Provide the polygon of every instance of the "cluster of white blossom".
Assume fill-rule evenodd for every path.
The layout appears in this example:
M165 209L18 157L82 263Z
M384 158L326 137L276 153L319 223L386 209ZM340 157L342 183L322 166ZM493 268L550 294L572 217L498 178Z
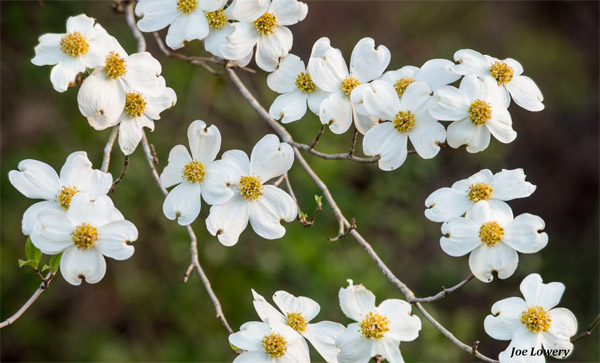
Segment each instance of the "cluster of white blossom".
M275 361L296 362L310 362L308 346L305 339L309 341L326 362L367 362L373 357L379 355L391 362L403 362L399 347L400 341L412 341L416 339L421 328L421 322L418 317L411 315L411 305L405 301L397 299L389 299L376 306L374 294L362 285L353 285L352 280L348 280L349 286L339 290L339 303L344 314L350 319L356 321L346 327L338 323L327 321L309 323L319 313L320 307L318 303L308 297L296 297L284 291L277 291L272 298L281 311L277 310L260 295L253 290L254 306L262 322L248 322L242 325L239 332L230 335L229 340L232 345L245 351L233 362L271 362Z

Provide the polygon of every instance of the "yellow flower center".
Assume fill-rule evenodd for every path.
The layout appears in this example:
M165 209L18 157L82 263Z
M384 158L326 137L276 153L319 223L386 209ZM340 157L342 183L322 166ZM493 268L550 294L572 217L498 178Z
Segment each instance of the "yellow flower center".
M58 196L57 197L59 205L66 210L69 208L72 197L79 192L78 187L63 186Z
M477 126L484 125L491 117L491 108L490 104L482 100L478 99L473 102L469 108L469 116L472 123Z
M311 78L309 74L304 72L301 72L297 77L295 84L296 85L298 89L305 93L310 93L314 91L315 91L316 87Z
M177 8L181 13L185 14L189 14L191 13L196 9L197 5L197 0L178 0L177 3Z
M260 181L257 177L251 176L243 176L240 180L238 187L240 192L244 199L250 199L255 200L263 194L262 189L262 185Z
M488 246L493 247L497 245L497 243L501 241L504 235L504 227L500 226L498 222L494 221L490 221L480 226L479 235L480 240Z
M342 81L341 86L342 91L346 94L349 98L352 92L360 83L358 80L353 77L347 77Z
M410 111L399 111L395 117L393 121L393 126L398 132L405 133L409 131L414 127L415 123L415 118L414 114Z
M208 22L210 28L214 30L220 29L224 27L225 26L227 22L227 18L223 10L222 9L218 9L218 10L210 12L206 12L205 15Z
M527 329L534 333L544 332L548 331L551 325L551 319L548 313L542 307L538 306L533 306L522 312L520 321L527 327Z
M287 316L287 325L294 329L295 330L300 333L305 331L307 324L306 320L301 314L297 313L288 313Z
M110 52L106 59L104 70L108 78L116 79L124 75L126 71L125 59L115 52Z
M191 161L185 165L183 171L183 175L184 179L191 183L199 183L203 181L206 173L205 169L202 163L195 161Z
M469 188L468 194L468 198L475 203L482 200L488 200L493 192L493 188L487 184L483 183L475 183L477 184L472 184Z
M365 318L360 324L360 326L363 336L370 339L381 339L388 330L389 332L389 322L388 318L377 313L369 312Z
M72 239L77 248L81 250L86 250L94 246L95 243L98 239L98 233L96 228L89 224L84 223L76 227L75 231L71 233Z
M274 33L278 24L275 16L271 13L267 12L253 22L258 32L263 35L269 35Z
M403 77L395 82L394 87L399 97L402 97L406 89L409 85L415 81L414 79L407 77Z
M146 107L146 102L140 93L132 92L126 94L125 112L126 111L130 117L141 117Z
M89 49L89 44L85 36L84 36L79 32L75 31L75 32L67 34L62 37L60 41L60 47L63 52L68 55L74 57L86 54Z
M491 74L496 80L499 85L503 85L511 81L513 77L514 73L513 69L504 62L500 61L496 61L496 62L488 68Z
M286 354L287 348L287 343L285 339L282 335L276 333L272 333L263 337L262 342L264 350L269 356L273 358L277 358L281 357Z

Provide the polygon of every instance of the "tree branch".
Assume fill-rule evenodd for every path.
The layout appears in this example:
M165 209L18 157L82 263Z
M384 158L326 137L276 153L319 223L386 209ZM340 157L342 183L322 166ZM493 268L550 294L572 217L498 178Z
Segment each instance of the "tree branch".
M100 170L104 172L108 172L111 157L111 153L118 135L119 128L118 126L114 126L112 131L105 146L104 150L104 154L102 163L101 168Z
M571 340L572 343L577 341L584 337L591 335L591 334L596 328L599 324L600 322L600 313L588 327L586 330L572 337Z
M55 275L49 272L43 280L39 287L29 299L17 312L7 319L0 324L0 329L12 324L18 319L26 312L48 287L50 283L53 279Z
M442 299L451 293L457 290L465 285L475 277L472 273L467 278L456 285L450 288L446 288L442 285L442 290L438 293L434 295L428 297L420 298L413 298L407 300L411 303L424 302L431 302L436 301Z

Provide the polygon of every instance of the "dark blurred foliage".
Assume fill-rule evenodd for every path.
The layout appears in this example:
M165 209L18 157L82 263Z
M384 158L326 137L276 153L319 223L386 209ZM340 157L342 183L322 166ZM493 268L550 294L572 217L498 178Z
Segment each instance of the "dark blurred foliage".
M483 330L483 320L496 300L519 295L519 283L528 273L540 272L545 282L561 281L567 288L560 305L573 310L583 330L598 313L599 270L598 247L598 2L437 2L310 1L307 20L291 28L295 35L293 52L307 60L313 42L324 35L349 58L354 43L369 35L392 50L391 70L409 64L419 66L430 58L452 58L454 51L467 47L501 58L512 57L519 60L544 93L546 110L530 114L513 104L510 108L519 137L509 146L492 139L490 148L479 154L445 148L433 161L411 156L399 170L384 173L375 166L306 157L327 184L348 217L355 217L359 228L393 271L422 297L437 292L442 285L451 286L470 274L466 258L452 258L439 248L440 226L423 218L424 200L431 192L488 167L493 171L522 167L537 190L530 198L510 202L515 214L528 212L543 217L551 243L536 255L521 255L518 269L510 279L485 284L476 280L444 300L427 305L431 313L467 344L480 340L480 351L494 357L509 344L491 339ZM112 196L118 208L141 231L133 258L123 262L108 260L107 276L97 285L71 286L58 277L50 288L20 320L0 332L2 361L232 361L226 331L217 319L205 289L196 275L185 285L181 280L190 258L187 231L162 215L163 197L152 180L140 148L131 156L129 172ZM1 1L2 211L1 318L7 318L27 300L40 282L29 268L18 269L17 258L23 258L24 237L19 226L23 212L33 202L19 194L8 182L8 171L16 168L19 161L28 158L42 160L59 170L69 152L85 150L98 168L109 131L94 132L77 110L76 88L59 95L49 83L50 67L36 67L29 62L40 34L65 32L66 17L83 13L94 17L132 53L136 45L122 14L114 14L108 1L29 2ZM337 293L349 278L370 288L380 300L402 297L352 238L329 243L325 237L335 235L338 228L330 211L325 209L311 229L296 223L287 224L287 234L281 240L265 241L247 229L235 247L225 248L206 232L203 221L209 211L206 205L194 225L199 237L200 258L234 330L246 321L259 320L252 307L251 287L268 298L279 288L317 300L322 305L317 321L327 319L349 323L338 307ZM223 77L209 75L204 69L162 56L148 34L149 50L162 62L165 79L178 95L178 103L156 123L157 131L148 135L160 158L159 171L165 166L171 146L187 143L186 130L190 122L198 118L217 125L223 135L223 150L237 148L248 151L269 129ZM400 345L406 361L474 361L425 321L418 340ZM320 192L297 165L291 170L291 180L304 212L313 212L313 195ZM598 331L578 342L570 361L598 361ZM288 128L299 141L310 142L320 127L317 117L311 114ZM266 87L265 72L243 77L266 108L276 95ZM343 152L350 147L351 133L340 136L326 132L318 147L324 152ZM110 170L116 176L121 172L123 155L115 148ZM193 41L182 52L192 55L204 54L202 44Z

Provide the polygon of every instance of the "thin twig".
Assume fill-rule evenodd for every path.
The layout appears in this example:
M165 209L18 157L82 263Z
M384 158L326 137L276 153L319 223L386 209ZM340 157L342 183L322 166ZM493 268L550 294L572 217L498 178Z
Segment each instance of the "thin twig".
M318 143L325 130L325 126L327 126L323 124L320 129L318 133L313 141L309 147L307 151L309 151L309 152L314 149L314 148Z
M172 58L176 58L190 63L196 65L201 66L213 75L217 74L221 74L222 72L215 70L206 63L211 63L220 65L225 66L225 61L216 57L189 57L183 54L175 52L171 52L165 45L160 36L158 32L154 32L153 34L159 48L163 54L167 56Z
M272 118L266 110L256 99L241 80L233 69L226 68L226 73L230 79L246 100L265 121L270 125L283 141L292 145L294 150L296 160L321 191L329 206L339 223L342 229L351 227L350 222L346 219L333 197L327 186L319 177L305 160L299 150L294 144L293 138L285 128ZM405 283L398 279L381 259L369 244L356 229L350 229L350 233L358 243L362 246L377 265L385 276L402 292L407 299L415 298L414 294ZM445 336L461 349L473 355L478 358L488 362L498 362L478 352L474 351L472 347L460 341L449 331L427 312L419 302L413 303L426 319L430 322Z
M420 298L416 298L418 297L408 299L409 303L422 302L431 302L442 299L451 293L457 290L465 285L475 277L472 273L468 277L456 285L450 288L446 288L442 285L442 290L438 293L434 295L428 297Z
M350 158L351 157L354 155L357 140L358 134L358 129L355 129L353 134L352 145L350 150L348 154Z
M334 242L339 240L347 236L354 230L357 228L354 217L352 219L349 227L343 229L339 232L337 236L333 237L328 237L328 241Z
M584 337L591 335L592 333L600 323L600 313L588 327L586 330L576 335L571 338L571 342L574 342L579 340Z
M317 151L311 148L311 146L293 141L289 141L288 143L296 148L300 150L305 151L312 155L325 159L332 160L349 160L362 163L376 163L380 158L379 156L364 158L355 156L349 153L328 154Z
M101 171L106 172L108 172L111 157L111 153L115 143L119 129L119 127L115 126L112 131L105 146L103 159L101 167Z
M283 182L286 177L287 173L285 174L280 177L274 182L273 183L274 186L278 186Z
M120 175L113 183L110 190L112 194L113 192L114 194L117 184L118 184L122 181L124 177L127 172L129 165L129 159L127 155L126 155L124 159L123 167L122 171Z
M14 314L12 316L0 323L0 329L12 324L24 314L47 288L49 286L55 275L55 274L49 272L43 280L39 287L23 306Z

